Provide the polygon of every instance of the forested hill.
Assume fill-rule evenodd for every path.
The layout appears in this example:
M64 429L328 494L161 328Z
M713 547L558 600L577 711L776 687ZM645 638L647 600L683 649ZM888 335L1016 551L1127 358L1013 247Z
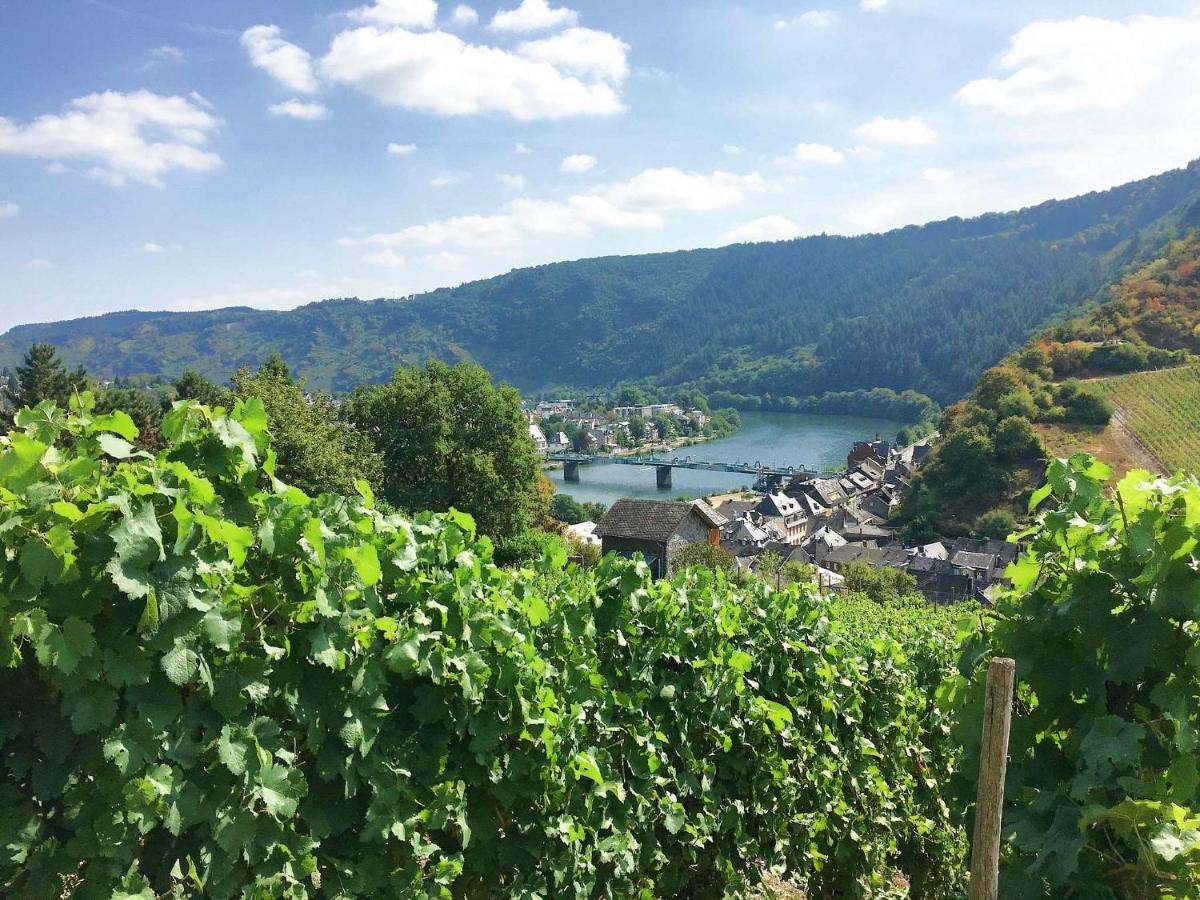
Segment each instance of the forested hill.
M312 387L339 389L387 378L396 365L430 358L474 358L499 377L529 391L552 385L602 387L630 379L663 386L689 384L711 394L801 397L874 386L918 390L944 402L968 392L982 371L1020 344L1044 322L1094 296L1122 267L1149 254L1182 225L1200 225L1200 161L1191 166L1109 190L1011 212L945 221L862 237L819 236L782 242L638 256L602 258L541 266L403 300L330 300L287 312L234 309L186 313L126 312L67 322L17 327L0 338L0 365L13 365L32 342L52 342L70 364L82 363L95 375L177 374L189 368L218 379L277 350Z

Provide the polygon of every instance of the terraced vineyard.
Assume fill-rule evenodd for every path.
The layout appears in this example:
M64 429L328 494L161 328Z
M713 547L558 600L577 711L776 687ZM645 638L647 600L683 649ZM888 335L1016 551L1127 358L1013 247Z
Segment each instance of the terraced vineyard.
M1091 383L1115 404L1123 422L1163 464L1168 471L1186 469L1192 472L1200 471L1200 365L1137 373L1098 380Z

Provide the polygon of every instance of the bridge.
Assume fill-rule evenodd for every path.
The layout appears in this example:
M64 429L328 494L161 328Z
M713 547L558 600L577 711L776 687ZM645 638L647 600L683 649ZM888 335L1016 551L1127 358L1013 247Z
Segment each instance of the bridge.
M756 490L768 490L778 487L786 479L797 478L834 477L836 473L791 466L785 467L770 466L757 462L714 462L697 460L690 457L667 457L656 455L626 456L592 454L569 451L547 452L544 457L549 462L562 462L564 466L564 481L579 483L579 465L586 464L648 466L656 468L658 489L669 490L672 486L672 469L686 469L734 473L755 476L756 480L754 486Z

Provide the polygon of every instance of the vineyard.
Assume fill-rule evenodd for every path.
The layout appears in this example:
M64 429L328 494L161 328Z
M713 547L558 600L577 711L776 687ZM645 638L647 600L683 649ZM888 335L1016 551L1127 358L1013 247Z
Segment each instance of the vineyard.
M1200 897L1197 743L1196 561L1200 484L1126 479L1121 509L1102 495L1107 469L1083 456L1055 463L1033 503L1047 505L996 617L974 607L957 634L958 613L904 600L884 605L695 569L655 582L644 563L609 558L585 571L550 555L529 568L500 569L470 518L456 511L407 517L382 510L363 483L355 497L310 496L278 480L262 404L244 400L231 412L182 401L163 420L164 449L153 455L135 449L136 430L125 413L96 414L86 393L66 413L49 402L22 412L0 448L0 696L0 895L9 898L317 897L516 898L743 898L767 875L817 897L881 897L902 888L915 898L956 898L962 893L978 737L980 669L992 653L1015 656L1022 681L1013 736L1004 896Z
M1184 470L1200 472L1200 367L1188 366L1118 376L1089 382L1089 387L1100 391L1116 405L1123 422L1168 471Z

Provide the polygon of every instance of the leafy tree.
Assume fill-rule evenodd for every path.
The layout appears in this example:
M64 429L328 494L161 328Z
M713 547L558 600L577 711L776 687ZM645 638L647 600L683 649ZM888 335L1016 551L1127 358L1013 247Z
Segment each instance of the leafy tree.
M695 542L686 546L672 558L673 572L696 566L726 573L733 573L735 566L733 555L726 549L720 546L703 542Z
M138 430L138 446L144 449L157 450L165 445L160 429L164 410L161 401L144 389L128 387L106 389L100 392L96 399L96 411L102 414L110 414L120 410L129 415Z
M219 386L192 370L188 370L174 382L174 392L178 399L191 399L210 407L222 406L227 408L231 407L235 399L233 391L228 388Z
M646 420L641 415L634 415L630 417L628 424L630 434L638 442L642 441L646 435L647 430L646 425Z
M16 367L14 388L8 399L14 412L26 407L31 408L46 400L51 400L61 408L65 408L73 391L86 389L88 382L87 372L81 366L69 372L60 358L54 346L44 343L34 343L25 354L22 363Z
M571 439L572 449L579 453L586 453L592 451L594 440L590 428L584 426L577 429Z
M584 514L584 520L598 522L604 517L607 511L607 506L601 502L593 501L586 501L582 503L582 507Z
M378 490L382 482L383 460L365 433L340 418L337 404L327 394L308 395L302 385L292 380L288 369L276 354L255 373L247 369L239 370L232 379L235 393L243 399L259 398L264 405L277 456L277 476L310 494L332 493L353 494L359 481L365 482L373 490Z
M980 537L1000 539L1005 539L1016 530L1016 518L1011 510L997 508L984 513L975 520L974 530Z
M635 386L627 386L620 389L616 394L614 398L614 406L643 406L647 404L647 399L644 392L639 388Z
M453 507L471 514L482 532L493 537L514 537L530 530L543 514L542 498L536 489L539 463L521 408L519 393L507 386L494 387L486 370L473 363L460 363L452 368L441 362L429 362L422 368L399 368L390 383L359 389L347 403L344 416L371 437L384 462L382 495L392 504L404 510L446 510Z
M586 520L587 515L582 505L568 494L556 493L550 504L550 512L553 517L569 525L578 523Z
M1042 451L1041 442L1028 419L1020 416L1012 416L1001 421L997 427L994 441L996 457L1003 462L1012 462L1040 458Z
M898 568L884 567L877 569L867 564L856 562L848 565L843 572L843 586L845 590L863 594L880 603L889 603L914 592L916 588L916 579L908 573Z

